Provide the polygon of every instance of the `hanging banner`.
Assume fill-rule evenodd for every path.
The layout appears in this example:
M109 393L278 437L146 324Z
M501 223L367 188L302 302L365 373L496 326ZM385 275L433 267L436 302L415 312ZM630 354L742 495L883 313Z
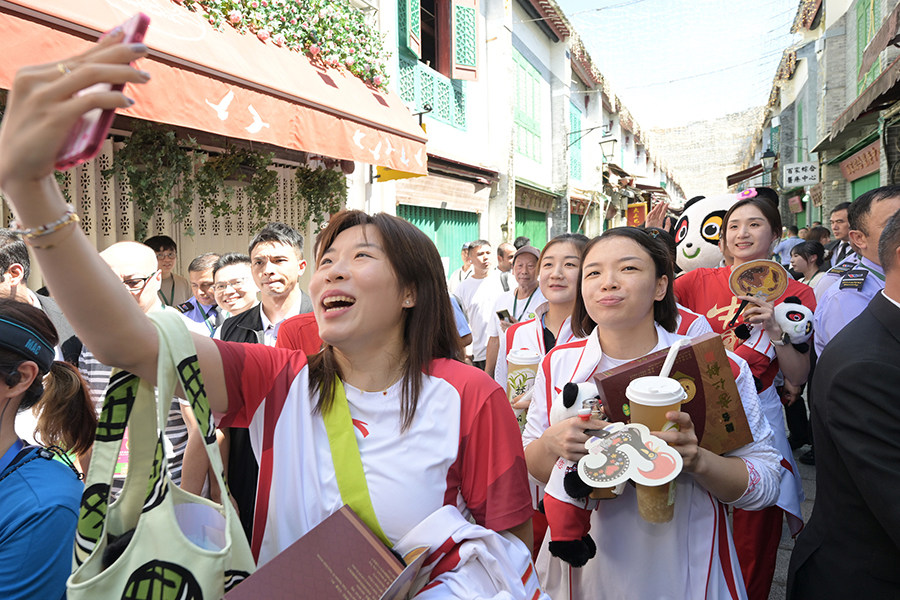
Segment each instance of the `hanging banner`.
M628 204L626 212L627 221L627 225L637 227L643 225L647 217L647 206L645 202Z

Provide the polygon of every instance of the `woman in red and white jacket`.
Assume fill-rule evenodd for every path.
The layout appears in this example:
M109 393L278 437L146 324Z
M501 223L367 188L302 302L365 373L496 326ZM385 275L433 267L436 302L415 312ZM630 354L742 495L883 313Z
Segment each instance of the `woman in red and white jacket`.
M680 452L685 466L677 481L674 519L666 524L649 524L638 515L634 489L628 485L618 498L601 501L591 516L591 532L598 554L582 568L576 569L549 554L545 539L536 564L544 589L555 599L600 597L615 599L650 598L747 598L728 526L725 504L756 509L773 504L778 496L778 455L772 444L772 432L762 412L750 371L743 359L728 354L755 441L721 457L700 447L689 414L671 411L666 417L679 425L679 430L654 433ZM541 363L523 437L529 474L539 481L547 481L557 459L577 460L585 454L586 428L602 428L606 423L592 418L586 425L578 417L549 426L548 405L566 383L591 381L592 375L667 347L682 337L675 333L678 313L672 292L673 266L665 245L640 229L626 227L609 230L585 246L581 271L581 282L572 317L574 334L587 337L553 348Z
M566 233L555 237L544 246L538 261L538 276L540 289L547 301L537 307L535 318L513 324L500 337L499 357L494 372L494 379L506 390L507 385L508 365L505 357L511 349L524 349L538 352L542 357L555 346L567 343L576 339L571 326L571 318L579 283L582 251L588 242L586 235ZM544 493L544 483L529 476L532 501L536 512L533 517L534 543L534 556L536 556L547 527L547 521L538 507ZM528 409L530 400L520 400L512 405L519 411Z

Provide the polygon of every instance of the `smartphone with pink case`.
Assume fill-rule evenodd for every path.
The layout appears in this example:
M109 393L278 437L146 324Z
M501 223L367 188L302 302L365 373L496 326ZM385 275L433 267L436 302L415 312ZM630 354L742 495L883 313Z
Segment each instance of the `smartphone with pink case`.
M86 113L77 121L56 160L55 167L59 170L64 170L91 159L98 154L112 124L115 114L115 109L95 109ZM150 21L149 17L141 12L128 19L119 27L124 33L123 44L142 42ZM81 95L107 91L120 91L124 89L124 84L96 84L77 93ZM110 34L115 29L103 34L100 39Z

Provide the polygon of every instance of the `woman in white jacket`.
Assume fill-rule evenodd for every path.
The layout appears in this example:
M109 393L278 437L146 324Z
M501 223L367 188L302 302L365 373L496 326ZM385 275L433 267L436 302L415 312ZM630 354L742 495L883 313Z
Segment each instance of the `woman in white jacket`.
M656 434L678 450L684 460L684 469L677 481L674 519L666 524L651 524L642 520L637 511L634 489L631 485L616 499L601 501L591 518L591 534L597 546L597 556L577 570L549 554L545 540L536 564L545 590L556 600L579 598L630 599L637 598L746 598L728 524L726 504L749 509L769 506L777 499L779 455L772 446L772 432L762 414L750 371L744 361L729 353L738 374L737 384L755 441L721 457L699 447L694 428L688 413L670 411L666 417L678 424L680 430ZM584 339L551 349L541 364L523 438L530 476L545 483L558 457L576 461L585 454L586 425L576 417L550 427L548 405L565 383L591 381L592 375L667 347L681 337L675 334L677 311L672 290L673 270L666 247L639 228L613 228L586 245L582 264L580 291L572 316L573 331ZM592 419L586 427L603 426Z

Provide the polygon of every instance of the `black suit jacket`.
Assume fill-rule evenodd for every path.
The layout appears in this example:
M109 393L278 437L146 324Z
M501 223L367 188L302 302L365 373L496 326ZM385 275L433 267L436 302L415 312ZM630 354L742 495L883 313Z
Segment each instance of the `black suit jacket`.
M791 559L788 580L788 599L850 598L900 598L900 309L879 293L859 316L848 324L826 347L816 366L812 415L816 460L816 497L811 518L797 539Z

